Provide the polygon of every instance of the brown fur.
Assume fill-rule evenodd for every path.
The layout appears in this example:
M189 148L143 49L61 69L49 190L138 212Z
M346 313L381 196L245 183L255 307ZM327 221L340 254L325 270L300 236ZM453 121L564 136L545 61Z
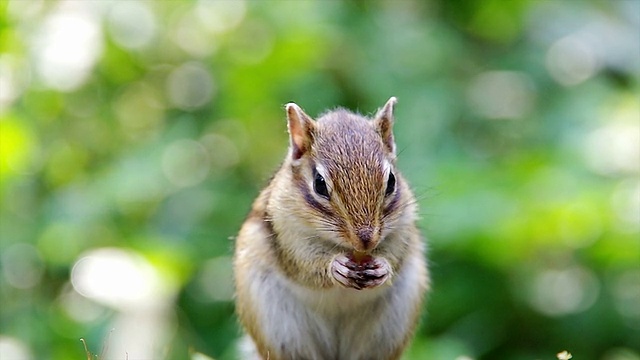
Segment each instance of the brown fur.
M428 287L428 275L423 256L421 239L415 225L415 201L408 186L395 167L395 148L392 131L395 98L391 98L372 121L342 109L327 113L315 122L295 104L287 105L291 145L288 156L270 183L257 198L238 236L234 264L236 279L237 311L240 319L262 359L398 359L408 343L416 326L424 293ZM366 288L349 284L349 277L339 281L333 272L338 261L355 250L366 253L389 267L376 268L376 274L385 274L387 280L380 285L374 279L356 282ZM315 193L313 186L315 170L326 180L329 198ZM396 177L396 187L390 195L384 195L390 171ZM361 269L346 276L367 276Z

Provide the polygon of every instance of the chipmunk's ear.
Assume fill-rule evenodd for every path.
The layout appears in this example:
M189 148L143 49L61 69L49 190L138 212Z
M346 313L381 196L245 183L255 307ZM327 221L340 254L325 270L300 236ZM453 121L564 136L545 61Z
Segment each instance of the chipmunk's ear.
M396 97L391 97L386 103L378 112L375 117L373 121L376 130L380 135L386 148L391 154L395 154L395 145L393 133L393 129L394 117L393 115L394 107L397 102Z
M285 107L287 113L288 125L288 130L290 135L291 151L292 160L299 160L311 147L315 130L315 121L305 113L299 106L294 103L288 103Z

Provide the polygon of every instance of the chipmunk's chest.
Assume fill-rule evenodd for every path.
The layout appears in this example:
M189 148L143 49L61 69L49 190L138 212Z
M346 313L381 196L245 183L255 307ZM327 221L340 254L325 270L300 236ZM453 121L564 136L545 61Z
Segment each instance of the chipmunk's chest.
M375 307L376 302L389 291L389 286L382 286L374 289L360 290L345 288L336 286L328 289L312 289L303 287L292 283L289 287L293 296L306 305L320 316L328 318L344 319L368 309Z
M340 288L322 289L308 289L291 282L287 279L283 279L286 283L285 287L290 291L279 302L281 312L277 319L271 319L276 326L271 328L272 341L284 343L294 358L327 359L376 359L371 354L371 349L375 348L377 344L371 344L372 339L378 337L378 333L382 327L380 322L385 318L385 297L391 288L385 287L368 290L360 290ZM284 337L278 332L288 328ZM283 337L288 340L282 342Z

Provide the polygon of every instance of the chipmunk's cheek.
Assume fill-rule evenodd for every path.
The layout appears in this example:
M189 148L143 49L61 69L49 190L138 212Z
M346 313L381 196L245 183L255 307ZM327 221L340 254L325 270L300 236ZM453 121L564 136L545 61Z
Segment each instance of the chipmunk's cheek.
M348 288L353 288L358 290L377 287L386 282L391 272L391 268L388 262L381 258L370 258L365 262L358 262L354 261L353 256L339 255L333 261L331 265L331 272L333 277L339 284Z

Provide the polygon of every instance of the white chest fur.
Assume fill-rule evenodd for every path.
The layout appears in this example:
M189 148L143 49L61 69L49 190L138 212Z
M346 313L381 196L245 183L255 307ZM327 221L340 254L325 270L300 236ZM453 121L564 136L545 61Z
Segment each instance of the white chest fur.
M328 289L309 289L294 283L281 274L270 271L270 277L262 276L263 281L255 282L251 290L255 299L259 299L259 323L265 325L263 331L269 343L276 344L286 359L387 359L393 348L406 334L406 329L411 326L416 309L410 305L417 303L422 291L415 283L419 281L423 267L421 256L409 258L394 280L393 284L367 290L358 290L339 287Z

